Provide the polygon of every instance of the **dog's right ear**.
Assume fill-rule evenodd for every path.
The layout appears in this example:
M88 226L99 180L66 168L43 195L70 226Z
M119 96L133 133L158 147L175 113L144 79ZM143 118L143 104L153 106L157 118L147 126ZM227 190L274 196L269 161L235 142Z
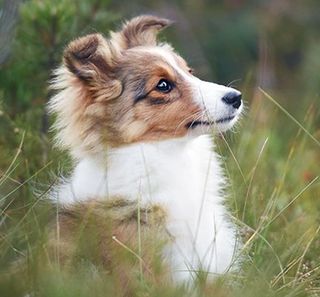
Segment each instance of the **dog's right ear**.
M112 39L117 42L122 49L127 49L132 48L138 46L157 46L157 34L162 30L172 24L171 20L150 15L142 15L137 17L136 17L125 23L120 31L112 34Z
M114 65L116 57L116 49L100 34L91 34L72 41L67 47L64 52L64 63L68 70L82 81L89 84L93 82L94 83L112 78Z

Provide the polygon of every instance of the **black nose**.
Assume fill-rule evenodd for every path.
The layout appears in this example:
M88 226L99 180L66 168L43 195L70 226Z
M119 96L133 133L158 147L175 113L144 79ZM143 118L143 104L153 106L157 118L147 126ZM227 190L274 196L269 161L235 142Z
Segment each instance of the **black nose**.
M239 108L241 104L241 100L242 96L241 93L231 92L227 94L222 98L222 102L223 101L229 105L231 105L235 108L237 109Z

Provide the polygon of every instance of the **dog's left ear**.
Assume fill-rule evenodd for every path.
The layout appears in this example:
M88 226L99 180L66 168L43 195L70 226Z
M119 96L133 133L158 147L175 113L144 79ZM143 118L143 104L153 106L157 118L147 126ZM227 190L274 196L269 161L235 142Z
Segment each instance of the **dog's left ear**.
M144 15L142 16L136 17L124 24L122 30L111 35L112 39L117 42L121 49L127 49L138 46L155 46L157 43L157 36L158 32L173 23L167 19L149 15Z
M68 70L82 81L88 84L92 82L97 82L98 79L106 81L112 77L112 72L117 55L117 51L111 45L101 34L91 34L79 38L69 43L64 52L64 63Z

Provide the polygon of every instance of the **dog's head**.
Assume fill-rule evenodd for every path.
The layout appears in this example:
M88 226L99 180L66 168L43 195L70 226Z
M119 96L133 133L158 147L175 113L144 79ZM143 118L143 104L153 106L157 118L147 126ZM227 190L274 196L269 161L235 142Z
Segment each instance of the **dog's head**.
M118 146L143 141L155 141L195 134L206 133L211 130L224 131L232 127L242 109L241 93L231 88L203 81L194 76L189 66L167 43L157 43L156 34L171 23L168 20L152 16L140 16L126 23L120 32L112 32L109 40L97 33L77 39L69 44L64 53L63 65L56 71L52 86L58 93L49 101L49 110L58 114L55 127L58 131L57 138L61 145L72 150L75 156L88 152L95 153L104 149L108 146Z

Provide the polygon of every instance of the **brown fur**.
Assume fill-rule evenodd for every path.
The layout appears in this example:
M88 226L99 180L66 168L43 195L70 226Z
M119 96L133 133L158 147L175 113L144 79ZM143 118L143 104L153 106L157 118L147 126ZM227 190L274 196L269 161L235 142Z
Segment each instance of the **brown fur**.
M56 228L50 233L48 246L51 253L65 269L75 267L84 260L111 274L120 281L127 294L130 287L130 283L135 275L140 276L140 260L144 279L153 281L164 280L168 276L165 265L161 261L161 251L163 246L170 238L165 228L166 215L161 207L154 205L147 208L139 208L137 203L118 198L102 202L93 200L85 203L79 203L71 207L60 209ZM139 255L139 246L140 242L143 249Z
M194 119L199 112L199 108L191 99L192 94L188 84L170 65L159 56L142 51L156 45L156 33L170 23L168 20L150 16L143 16L134 19L124 25L121 31L111 34L111 39L105 39L101 34L93 34L77 39L69 44L64 53L64 65L56 71L56 77L51 87L59 91L49 104L49 111L58 115L55 127L58 132L57 141L61 147L69 149L76 158L88 153L95 154L105 151L107 147L115 147L140 141L151 141L184 136L187 132L186 124ZM164 78L174 83L174 89L167 95L156 90L157 83ZM171 53L176 61L186 73L191 71L184 60L172 51L168 45L160 45ZM140 96L144 96L143 100L136 101Z

